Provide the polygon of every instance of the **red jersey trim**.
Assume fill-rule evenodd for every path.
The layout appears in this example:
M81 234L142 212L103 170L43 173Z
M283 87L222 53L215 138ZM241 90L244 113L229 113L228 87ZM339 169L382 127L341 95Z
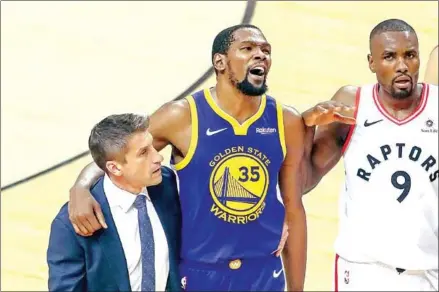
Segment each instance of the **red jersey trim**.
M346 139L344 143L341 152L343 156L346 151L348 146L349 146L351 138L353 134L356 127L356 124L352 125L351 124L346 138ZM356 92L355 105L354 117L356 120L358 114L360 99L361 91L361 87L359 87Z
M334 272L334 291L337 292L339 291L338 278L339 278L338 275L338 267L339 255L337 254L335 255Z
M422 113L426 106L429 94L429 85L424 83L422 83L423 86L421 94L421 100L415 110L408 116L402 120L397 119L394 117L386 110L381 101L378 97L378 84L375 85L373 89L373 99L376 106L383 116L392 122L398 125L403 125L413 120Z

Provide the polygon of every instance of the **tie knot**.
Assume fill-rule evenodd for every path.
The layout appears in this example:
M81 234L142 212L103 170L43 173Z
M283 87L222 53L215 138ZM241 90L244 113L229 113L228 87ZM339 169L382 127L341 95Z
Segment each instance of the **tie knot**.
M146 196L138 194L134 202L134 205L136 209L142 209L146 208Z

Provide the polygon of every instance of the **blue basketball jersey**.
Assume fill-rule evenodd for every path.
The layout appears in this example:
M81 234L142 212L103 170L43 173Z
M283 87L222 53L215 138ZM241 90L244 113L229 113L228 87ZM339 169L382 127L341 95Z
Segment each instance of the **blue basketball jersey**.
M212 263L238 258L248 258L268 256L276 249L280 241L285 214L285 211L278 185L278 174L286 153L285 146L282 107L271 96L262 96L259 109L256 114L241 124L219 108L211 96L209 88L187 97L191 109L192 135L189 149L185 158L173 166L177 173L182 211L182 259Z

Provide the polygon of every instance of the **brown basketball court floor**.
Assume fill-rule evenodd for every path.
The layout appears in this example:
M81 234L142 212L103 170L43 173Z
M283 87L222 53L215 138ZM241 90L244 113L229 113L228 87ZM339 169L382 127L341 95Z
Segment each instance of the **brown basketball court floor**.
M2 101L1 177L3 186L46 168L87 149L87 137L93 124L108 114L127 111L151 112L163 103L175 97L202 75L210 65L210 46L215 35L223 28L241 22L247 2L82 2L1 2L2 52ZM358 85L375 81L367 66L368 34L375 24L387 18L401 18L413 25L419 36L422 59L420 76L422 80L429 52L438 42L438 2L257 2L251 23L260 27L273 47L273 64L269 79L270 94L279 100L302 111L319 101L329 99L340 86L348 84ZM45 259L50 224L57 211L68 198L68 191L82 167L90 161L90 157L86 157L1 193L1 290L47 290L47 267ZM343 169L339 164L305 200L308 215L309 233L308 264L305 290L326 291L332 288L334 254L333 243L337 228L337 203L338 193L343 177ZM210 86L216 81L211 77L198 88Z

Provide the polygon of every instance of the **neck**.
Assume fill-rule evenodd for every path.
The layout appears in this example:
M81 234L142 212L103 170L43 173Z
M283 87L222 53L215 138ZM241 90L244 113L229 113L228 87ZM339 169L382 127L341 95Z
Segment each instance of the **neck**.
M394 111L401 111L414 109L419 103L421 97L422 89L423 84L417 84L413 90L411 95L404 99L398 99L393 97L380 86L378 92L378 97L387 108Z
M132 194L137 195L143 190L144 186L134 186L130 184L127 183L125 179L121 177L109 176L114 185L115 185L119 188Z
M228 82L218 82L215 87L210 90L211 94L213 98L219 107L225 112L234 118L241 123L248 119L258 111L260 104L261 100L261 96L249 96L244 94L240 91L234 86Z

